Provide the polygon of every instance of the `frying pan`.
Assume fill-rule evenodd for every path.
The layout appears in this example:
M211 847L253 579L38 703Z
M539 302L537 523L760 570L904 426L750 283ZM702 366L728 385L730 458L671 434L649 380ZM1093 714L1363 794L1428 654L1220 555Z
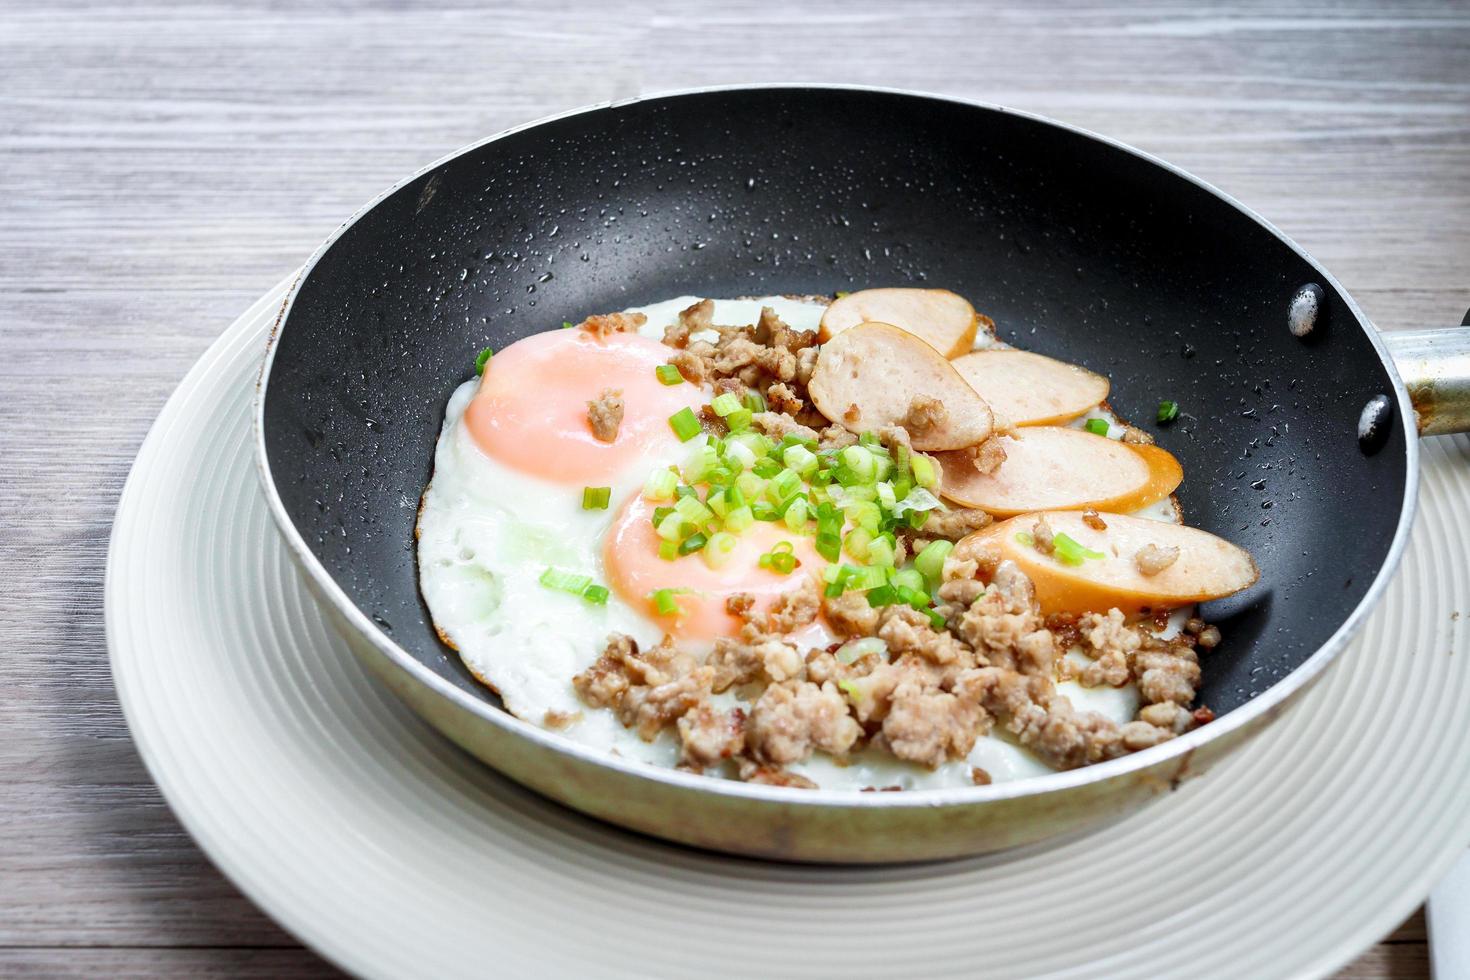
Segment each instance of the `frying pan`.
M1470 329L1380 336L1330 274L1253 212L1188 174L1122 144L1029 114L945 98L869 88L782 86L694 91L590 107L511 130L449 156L394 187L351 218L315 253L287 298L262 369L257 424L259 466L272 513L311 590L357 654L407 703L458 744L517 781L589 814L676 841L749 855L809 861L880 862L944 857L1012 847L1114 818L1201 773L1282 712L1336 658L1388 584L1411 526L1417 482L1417 434L1470 427ZM989 787L891 793L795 790L712 779L603 756L510 716L437 639L417 590L412 528L449 393L469 375L474 352L580 317L684 294L716 296L825 293L881 285L941 285L969 298L1013 344L1083 364L1114 379L1113 406L1122 417L1145 423L1161 399L1178 400L1185 415L1157 436L1187 470L1180 497L1188 521L1249 548L1263 572L1256 587L1205 608L1227 639L1207 657L1200 698L1217 720L1156 748L1087 768Z

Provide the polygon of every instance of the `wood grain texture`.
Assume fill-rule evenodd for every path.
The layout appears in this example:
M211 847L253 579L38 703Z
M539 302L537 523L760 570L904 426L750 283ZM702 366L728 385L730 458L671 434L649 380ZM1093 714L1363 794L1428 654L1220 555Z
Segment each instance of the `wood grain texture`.
M547 112L677 86L786 80L844 81L911 87L1010 104L1103 132L1166 157L1245 201L1326 263L1384 329L1458 322L1470 300L1470 6L1463 2L1239 3L966 3L833 0L804 4L690 0L308 5L233 2L181 5L0 0L0 526L0 691L0 975L320 977L332 971L256 910L208 864L170 815L132 748L112 690L102 629L101 592L109 522L132 457L157 410L190 364L239 312L297 265L342 218L397 177L465 143ZM1428 972L1421 916L1343 973L1353 977L1420 977Z

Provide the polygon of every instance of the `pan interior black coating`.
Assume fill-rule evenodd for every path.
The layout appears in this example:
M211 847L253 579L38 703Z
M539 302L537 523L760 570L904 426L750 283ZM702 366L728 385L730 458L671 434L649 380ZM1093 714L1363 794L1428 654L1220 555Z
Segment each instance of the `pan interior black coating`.
M1085 135L1013 114L940 100L870 91L765 89L657 98L557 119L468 151L408 183L345 229L309 272L283 326L264 402L264 440L277 490L301 535L349 597L409 653L467 691L492 699L437 640L417 591L412 527L448 394L471 373L475 353L583 316L680 295L819 294L882 285L943 286L967 296L1016 345L1084 364L1112 378L1115 410L1151 431L1186 467L1180 497L1191 522L1247 547L1261 566L1260 584L1209 609L1226 640L1207 660L1202 699L1219 713L1236 707L1294 669L1335 631L1364 594L1389 552L1406 490L1407 459L1403 424L1373 457L1360 453L1355 430L1359 409L1372 394L1393 391L1388 374L1342 296L1329 286L1316 333L1306 342L1289 334L1285 313L1297 288L1320 277L1296 251L1235 207L1168 169ZM1182 417L1169 428L1152 424L1159 401L1178 401Z

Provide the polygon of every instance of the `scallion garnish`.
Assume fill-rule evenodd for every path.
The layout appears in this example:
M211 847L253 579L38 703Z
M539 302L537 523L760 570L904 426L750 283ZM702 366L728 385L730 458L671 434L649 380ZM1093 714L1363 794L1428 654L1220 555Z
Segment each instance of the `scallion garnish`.
M899 601L896 590L891 585L884 585L868 591L867 600L870 607L875 608L894 604Z
M941 581L944 562L954 547L952 542L940 539L931 542L915 557L915 566L931 588L935 588Z
M575 325L570 321L563 321L562 329L570 329Z
M594 510L605 509L609 506L611 487L584 487L582 501L582 510Z
M663 364L655 367L655 373L658 380L664 385L669 386L678 385L684 381L682 374L676 366L671 364Z
M725 419L728 427L733 434L748 430L753 420L753 414L749 409L741 408L727 415Z
M891 535L884 534L873 538L867 548L867 563L872 566L890 567L894 565L896 556L894 543Z
M752 413L765 412L768 407L766 400L760 392L750 388L745 394L743 400L744 407Z
M932 490L938 485L939 480L938 469L931 457L920 453L914 453L909 460L914 482L920 487Z
M659 555L661 559L668 560L673 560L678 557L678 542L671 540L660 540L659 547Z
M1177 402L1165 400L1160 402L1157 411L1157 422L1160 424L1167 424L1174 421L1179 416L1179 408Z
M926 592L926 582L924 576L916 568L906 568L894 572L892 576L892 583L896 588L901 587L909 589L911 594L917 595Z
M1056 558L1065 564L1075 566L1081 565L1086 559L1101 560L1107 556L1103 553L1089 549L1084 546L1064 533L1056 533L1053 537L1053 552Z
M1099 418L1093 418L1086 421L1085 426L1086 431L1092 434L1106 437L1109 434L1110 426L1107 420Z
M734 412L742 409L741 400L731 393L726 392L717 396L711 403L711 409L719 416L723 418L728 416Z
M768 568L783 574L788 574L800 565L800 561L794 555L794 547L790 541L782 541L774 545L770 551L761 555L758 560L758 565L763 568Z
M678 482L678 477L671 469L657 469L648 477L643 490L643 498L652 501L665 501L673 499Z
M738 541L734 535L723 530L710 536L704 547L703 556L707 564L713 568L720 568L729 561L738 545Z
M548 567L539 578L539 582L546 587L580 596L590 602L600 605L605 604L609 593L605 587L595 584L589 576L580 575Z
M687 441L699 434L701 427L698 419L692 410L687 406L671 416L668 421L672 429L681 441Z
M679 594L687 594L691 590L680 588L662 588L649 593L648 597L659 615L675 615L682 611L677 599Z
M678 554L682 556L691 554L701 549L706 545L708 538L703 533L695 532L681 542L678 546Z
M770 479L782 471L782 465L778 460L768 457L757 460L751 470L755 475L764 479Z
M487 347L480 352L474 363L474 370L477 375L481 374L493 356L493 349Z

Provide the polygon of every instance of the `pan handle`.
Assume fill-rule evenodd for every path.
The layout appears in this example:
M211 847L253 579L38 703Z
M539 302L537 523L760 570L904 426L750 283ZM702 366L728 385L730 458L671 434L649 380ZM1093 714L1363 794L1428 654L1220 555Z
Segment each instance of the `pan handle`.
M1470 432L1470 313L1466 314L1465 324L1460 327L1386 332L1381 335L1407 388L1415 413L1418 431L1421 436Z

